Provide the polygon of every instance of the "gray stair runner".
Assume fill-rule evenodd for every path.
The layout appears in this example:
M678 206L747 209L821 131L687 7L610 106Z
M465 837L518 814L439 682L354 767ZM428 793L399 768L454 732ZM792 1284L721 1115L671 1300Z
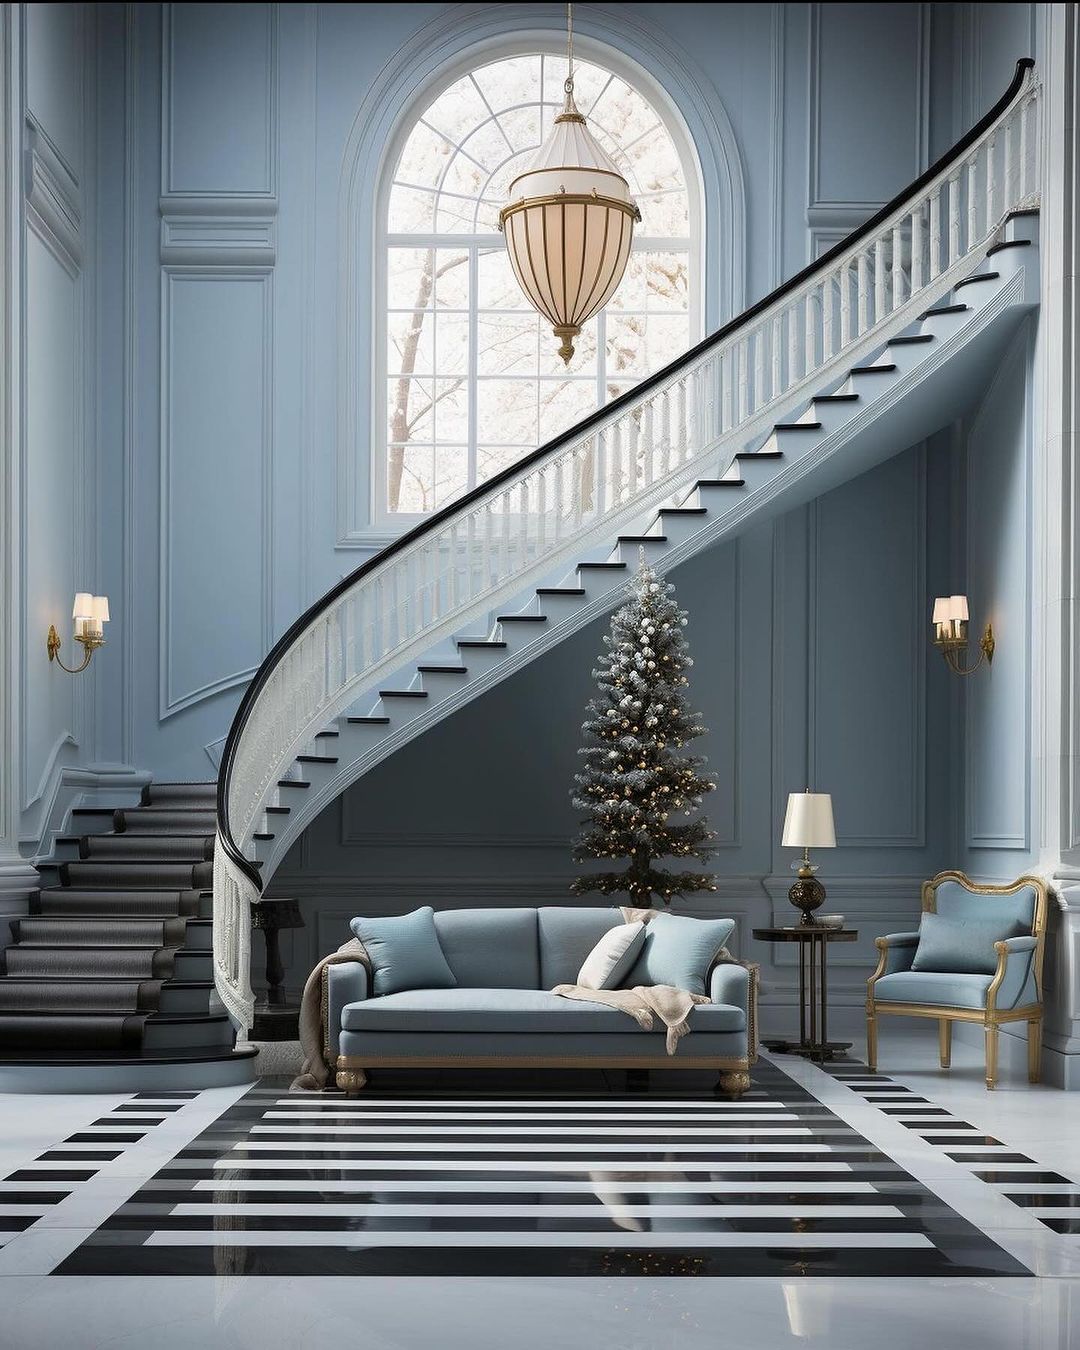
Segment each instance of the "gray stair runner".
M40 865L43 883L26 916L11 921L12 943L0 956L0 1059L79 1062L169 1056L197 1058L233 1052L232 1024L214 1008L210 947L212 864L216 820L214 783L163 783L144 788L140 805L116 810L88 807L71 813L75 829L90 832L59 842L67 855Z

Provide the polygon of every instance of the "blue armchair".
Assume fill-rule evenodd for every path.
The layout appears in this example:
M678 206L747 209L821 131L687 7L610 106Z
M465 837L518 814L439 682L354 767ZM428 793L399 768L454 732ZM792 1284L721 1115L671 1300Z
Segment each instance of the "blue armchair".
M965 1021L984 1025L987 1089L996 1085L999 1029L1004 1022L1027 1021L1029 1081L1039 1082L1042 1029L1042 970L1048 901L1046 884L1028 875L1008 885L977 884L962 873L949 870L923 883L921 930L876 938L880 962L867 984L867 1061L872 1072L877 1066L877 1018L884 1014L934 1018L938 1020L941 1068L950 1067L952 1022Z

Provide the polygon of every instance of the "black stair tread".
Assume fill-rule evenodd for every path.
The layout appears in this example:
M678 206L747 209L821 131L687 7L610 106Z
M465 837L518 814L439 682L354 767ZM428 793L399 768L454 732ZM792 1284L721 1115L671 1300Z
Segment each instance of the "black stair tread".
M420 690L379 690L379 698L393 697L412 698L427 698L429 695L428 691Z
M872 373L885 373L894 372L897 368L894 362L878 365L861 365L851 368L849 375Z
M508 644L504 641L500 640L482 639L458 639L456 645L460 648L486 648L501 649L506 648Z
M278 780L278 786L291 788L306 789L312 785L309 782L297 780L289 780Z
M890 346L895 345L914 345L934 341L934 335L930 334L912 334L898 336L889 340L886 345Z
M757 451L738 451L734 459L739 460L774 459L781 457L784 452L779 450L766 450L762 449Z
M276 837L273 833L259 832L255 832L252 836L253 840L266 841L272 840Z
M367 716L350 716L346 719L349 724L389 724L391 719L387 716L380 716L371 715Z
M115 1055L53 1056L34 1051L18 1054L6 1053L0 1056L0 1066L37 1065L62 1067L82 1065L100 1067L115 1065L157 1065L224 1062L254 1058L258 1051L255 1045L237 1048L180 1047L167 1051L160 1050L150 1054L144 1054L136 1047L127 1055Z
M581 587L540 587L535 589L538 596L549 595L554 595L581 596L586 594L585 588Z
M73 808L71 814L81 816L104 815L112 816L117 808L110 806L106 807L79 807ZM120 808L123 809L138 809L136 808Z
M621 535L617 536L617 543L667 543L667 535L655 535L641 534L639 535Z
M284 806L276 805L278 806L269 806L265 808L265 814L288 814L291 812L291 808Z
M316 733L316 739L338 737L341 733L337 730L324 730Z
M426 663L417 665L418 672L425 673L467 674L468 669L466 666L459 664L442 664Z
M740 487L745 486L745 481L742 477L735 479L705 480L698 480L696 486L699 488Z
M924 312L919 316L920 320L937 315L964 312L968 311L970 307L963 303L952 303L933 307Z
M338 761L338 757L330 756L324 756L309 754L300 754L295 757L296 762L301 763L321 763L336 764Z
M813 402L857 401L861 396L855 392L840 393L822 394L814 396Z
M996 271L990 271L990 272L974 275L957 282L953 288L954 290L976 283L1000 278L1000 273Z
M992 256L997 253L1006 249L1031 246L1032 241L1028 240L1013 240L1011 241L1002 241L990 247L987 251L987 257Z
M1024 208L1016 208L1009 211L1006 216L1006 220L1016 217L1033 217L1041 215L1041 209L1037 205Z
M161 1014L156 1012L149 1015L147 1020L157 1025L221 1023L228 1022L230 1018L225 1014L183 1014L179 1015L167 1014Z
M211 990L215 987L213 981L199 981L168 979L162 981L162 990Z
M818 430L822 428L822 424L819 420L812 422L784 422L774 424L773 431L791 431Z
M500 623L513 622L547 622L547 615L514 614L497 616L496 622Z
M588 568L595 569L600 569L625 570L628 565L624 562L615 562L611 561L591 562L577 563L577 570Z
M210 864L212 860L208 858L128 857L91 857L87 858L48 860L35 864L39 871L43 868L92 867L148 868L171 867L185 867L196 865ZM136 889L153 889L149 887L139 887ZM163 889L178 889L167 886Z
M689 507L681 506L679 507L663 507L659 509L658 515L700 515L708 513L708 508L704 507Z

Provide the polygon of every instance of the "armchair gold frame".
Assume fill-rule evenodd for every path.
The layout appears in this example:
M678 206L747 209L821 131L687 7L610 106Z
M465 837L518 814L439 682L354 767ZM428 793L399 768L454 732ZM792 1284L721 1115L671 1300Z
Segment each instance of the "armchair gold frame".
M874 996L875 982L887 973L889 945L884 937L875 939L879 954L878 966L867 982L867 1048L868 1066L873 1073L877 1067L877 1018L880 1013L937 1019L939 1026L939 1054L941 1067L946 1070L950 1066L952 1022L957 1021L981 1023L985 1032L986 1088L992 1091L997 1081L999 1028L1006 1023L1024 1021L1028 1022L1028 1074L1030 1083L1038 1083L1040 1075L1043 1011L1042 973L1048 912L1048 889L1045 882L1035 876L1023 876L1008 885L977 884L961 871L944 871L922 885L922 912L936 913L936 889L944 882L953 880L975 895L1010 895L1028 887L1033 888L1036 896L1031 935L1037 940L1032 956L1037 1002L1006 1010L996 1009L998 991L1005 977L1008 958L1008 943L1000 941L994 944L998 959L997 968L987 992L985 1009L897 1003L877 1003Z

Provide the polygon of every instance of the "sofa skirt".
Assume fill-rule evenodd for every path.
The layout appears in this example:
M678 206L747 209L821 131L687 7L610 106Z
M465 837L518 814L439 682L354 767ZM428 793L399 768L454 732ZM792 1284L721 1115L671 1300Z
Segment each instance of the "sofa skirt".
M644 1057L677 1060L747 1060L747 1032L715 1033L689 1033L678 1042L675 1056L667 1056L665 1033L634 1031L623 1034L517 1034L362 1032L342 1031L338 1051L354 1066L363 1066L366 1056L374 1060L391 1058L402 1061L499 1056L509 1061L537 1058L576 1060L592 1058L605 1062Z

